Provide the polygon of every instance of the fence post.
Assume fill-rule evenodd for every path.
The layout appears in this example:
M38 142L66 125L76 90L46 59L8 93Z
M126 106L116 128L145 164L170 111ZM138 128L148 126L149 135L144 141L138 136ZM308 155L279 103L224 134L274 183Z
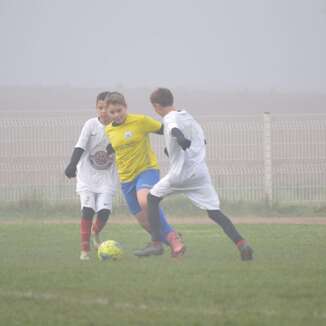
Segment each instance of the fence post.
M270 112L264 112L264 140L263 144L264 158L264 190L266 202L271 206L272 204L273 198L272 175L272 157L271 130L271 117Z

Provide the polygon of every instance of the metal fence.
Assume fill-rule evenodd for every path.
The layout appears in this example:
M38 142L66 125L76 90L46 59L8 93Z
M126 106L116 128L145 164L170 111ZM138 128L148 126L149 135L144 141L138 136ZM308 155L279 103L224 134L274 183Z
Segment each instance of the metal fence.
M280 202L319 202L326 201L326 115L275 115L267 113L263 115L229 116L201 116L196 119L202 124L207 140L207 158L213 181L222 200L234 201L259 201L264 200ZM76 199L75 188L75 181L67 180L63 173L84 122L92 115L88 112L0 112L0 201L44 200L61 201ZM163 153L163 137L153 135L152 142L160 162L162 174L167 171L167 161ZM121 193L118 193L117 202L122 203Z

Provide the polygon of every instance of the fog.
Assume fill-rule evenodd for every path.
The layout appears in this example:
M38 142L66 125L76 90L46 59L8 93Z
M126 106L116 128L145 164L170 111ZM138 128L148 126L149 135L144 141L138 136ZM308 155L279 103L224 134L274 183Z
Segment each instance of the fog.
M143 0L97 1L84 1L0 0L0 86L27 86L117 89L151 88L159 85L187 91L226 92L326 93L326 2L322 0L210 0L179 0L149 1ZM2 87L1 94L7 90Z

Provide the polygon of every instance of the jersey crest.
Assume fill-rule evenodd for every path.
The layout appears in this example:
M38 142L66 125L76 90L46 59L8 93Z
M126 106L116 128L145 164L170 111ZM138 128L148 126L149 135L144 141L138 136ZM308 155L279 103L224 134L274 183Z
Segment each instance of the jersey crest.
M124 133L124 137L126 140L131 138L133 135L132 131L127 131Z
M92 166L97 170L103 170L107 169L111 166L114 161L114 154L109 154L105 151L97 151L95 154L91 155L89 155L89 160Z

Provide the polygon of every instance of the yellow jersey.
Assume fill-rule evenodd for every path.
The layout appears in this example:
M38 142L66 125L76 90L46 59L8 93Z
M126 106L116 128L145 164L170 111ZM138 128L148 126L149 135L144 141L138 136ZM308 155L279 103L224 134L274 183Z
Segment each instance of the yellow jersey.
M117 167L120 181L124 183L133 181L140 173L148 169L159 169L157 158L150 144L149 133L159 131L162 123L146 115L142 115L128 114L124 123L120 125L116 125L110 124L105 128L105 132L110 141L115 153Z

